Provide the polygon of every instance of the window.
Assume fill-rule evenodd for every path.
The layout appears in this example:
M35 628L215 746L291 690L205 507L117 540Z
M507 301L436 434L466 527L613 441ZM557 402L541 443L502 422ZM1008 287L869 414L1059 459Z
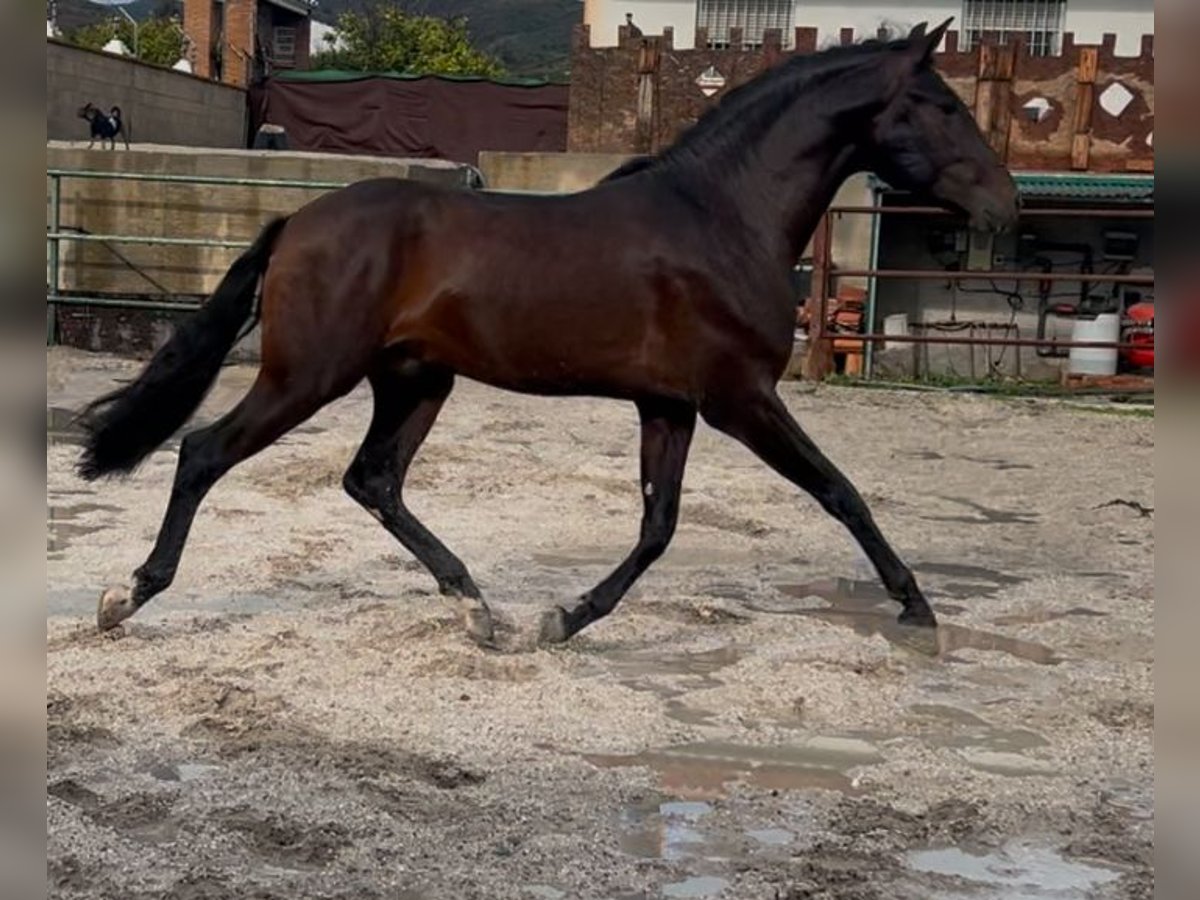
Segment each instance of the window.
M698 0L697 9L696 28L707 28L708 48L723 49L729 46L731 28L742 27L744 44L750 48L762 46L764 30L773 28L781 29L784 47L790 47L794 41L794 0Z
M296 28L285 26L276 26L273 30L272 62L277 66L290 68L296 66Z
M980 41L984 32L996 32L1003 44L1011 35L1022 34L1030 53L1036 56L1054 55L1060 51L1066 0L963 0L963 8L960 47L967 51Z

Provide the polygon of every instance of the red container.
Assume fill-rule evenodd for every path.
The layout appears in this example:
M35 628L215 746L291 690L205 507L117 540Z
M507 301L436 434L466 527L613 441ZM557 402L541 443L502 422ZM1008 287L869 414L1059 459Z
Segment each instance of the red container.
M1125 361L1130 367L1142 369L1154 369L1154 306L1152 302L1140 302L1128 307L1123 322L1122 343L1145 345L1145 349L1140 348L1121 351Z

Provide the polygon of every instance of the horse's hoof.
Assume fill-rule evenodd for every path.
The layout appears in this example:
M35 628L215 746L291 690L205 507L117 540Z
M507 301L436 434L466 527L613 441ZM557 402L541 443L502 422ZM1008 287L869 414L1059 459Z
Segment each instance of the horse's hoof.
M493 621L489 610L485 607L482 606L466 609L463 614L465 628L468 635L473 641L481 646L494 649L496 647Z
M543 645L550 644L561 644L568 640L571 635L568 626L565 610L556 606L542 615L538 643Z
M131 591L124 587L110 587L103 592L99 600L97 614L97 622L99 630L104 631L109 630L134 614L137 608L133 601Z
M937 620L931 608L926 604L905 608L898 616L897 622L902 625L933 628L937 626Z

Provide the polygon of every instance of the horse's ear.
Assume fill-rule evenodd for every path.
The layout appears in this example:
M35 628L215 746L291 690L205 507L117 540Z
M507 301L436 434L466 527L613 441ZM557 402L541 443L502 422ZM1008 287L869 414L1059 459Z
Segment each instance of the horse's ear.
M912 28L908 36L908 40L913 41L924 36L926 31L927 26L927 22L921 22Z
M952 15L926 35L924 22L913 29L918 55L918 65L927 64L941 42L946 32L954 20ZM919 29L920 34L916 35Z

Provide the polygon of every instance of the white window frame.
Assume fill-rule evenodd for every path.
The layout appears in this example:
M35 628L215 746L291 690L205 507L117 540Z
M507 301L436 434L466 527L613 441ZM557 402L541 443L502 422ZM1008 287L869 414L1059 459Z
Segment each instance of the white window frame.
M1060 53L1068 0L963 0L960 33L960 50L971 50L985 32L997 32L1001 43L1006 43L1012 35L1023 35L1030 54L1036 56L1056 55Z
M795 17L795 0L698 0L696 7L696 27L707 29L708 41L707 46L711 49L727 49L730 45L730 29L737 27L742 27L744 46L748 48L762 47L764 30L777 27L782 33L782 43L785 48L791 48L794 43Z

